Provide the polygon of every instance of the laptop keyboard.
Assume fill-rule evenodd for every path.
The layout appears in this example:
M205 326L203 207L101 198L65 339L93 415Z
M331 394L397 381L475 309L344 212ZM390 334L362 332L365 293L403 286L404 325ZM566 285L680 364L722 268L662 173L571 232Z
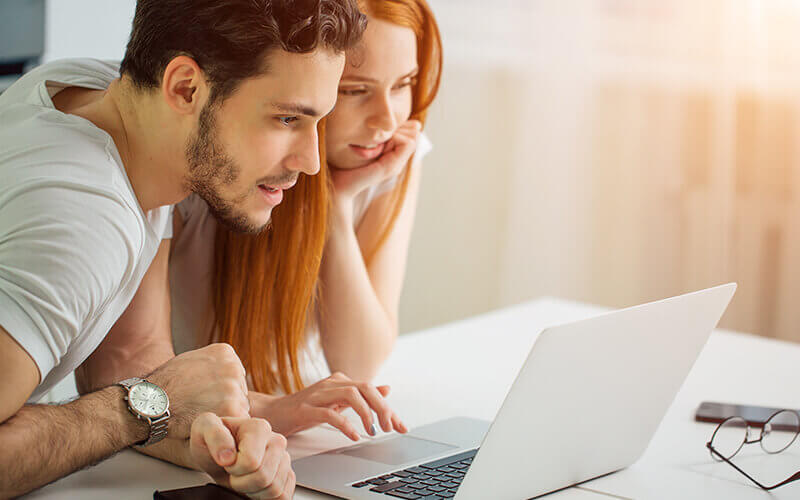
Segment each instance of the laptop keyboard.
M352 484L353 488L364 488L369 487L369 491L397 498L412 500L439 500L443 498L452 498L471 464L478 450L475 449L392 473L379 476Z

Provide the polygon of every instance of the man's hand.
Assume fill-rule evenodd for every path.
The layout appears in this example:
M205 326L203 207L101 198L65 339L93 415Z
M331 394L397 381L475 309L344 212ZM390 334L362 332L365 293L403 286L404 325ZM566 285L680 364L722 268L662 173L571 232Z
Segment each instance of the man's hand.
M245 418L219 417L211 413L203 413L197 417L191 428L190 451L196 466L210 475L217 483L256 499L292 499L295 488L295 475L291 468L291 460L286 448L286 438L274 432L267 421L259 418Z
M248 392L244 369L233 348L227 344L212 344L203 348L187 352L175 357L160 367L146 378L152 382L162 387L169 397L171 414L168 437L183 439L189 438L192 424L200 413L209 412L228 417L249 417Z
M339 413L347 408L352 408L360 417L367 434L374 435L377 430L372 412L377 414L380 427L387 432L394 430L403 434L409 430L388 405L385 399L389 392L389 386L373 386L368 383L354 382L341 372L334 374L302 390L286 396L270 398L263 403L258 402L261 398L256 392L250 395L254 398L253 414L269 420L275 430L286 436L320 424L327 423L338 429L352 440L359 441L359 435L347 419Z

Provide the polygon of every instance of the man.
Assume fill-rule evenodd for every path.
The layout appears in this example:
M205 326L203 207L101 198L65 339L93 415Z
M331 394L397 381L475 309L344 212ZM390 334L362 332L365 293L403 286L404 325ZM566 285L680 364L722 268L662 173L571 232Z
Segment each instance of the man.
M170 206L193 192L204 198L221 221L238 230L257 231L268 223L271 210L300 173L311 175L319 170L317 122L333 108L346 49L357 43L366 23L353 0L139 0L131 38L118 76L116 65L88 60L54 62L32 71L0 96L0 448L0 497L17 496L134 444L150 445L142 450L205 470L218 481L257 498L289 498L295 485L284 440L264 420L248 418L246 374L231 347L217 344L176 357L149 352L148 333L168 325L167 259L169 248ZM91 392L64 406L32 405L57 382L86 361L110 331L141 334L140 350L130 349L116 358L145 367L161 356L162 365L142 380L129 380ZM108 374L91 370L81 378L84 388ZM128 315L143 300L156 315ZM188 454L176 459L169 448L188 441Z

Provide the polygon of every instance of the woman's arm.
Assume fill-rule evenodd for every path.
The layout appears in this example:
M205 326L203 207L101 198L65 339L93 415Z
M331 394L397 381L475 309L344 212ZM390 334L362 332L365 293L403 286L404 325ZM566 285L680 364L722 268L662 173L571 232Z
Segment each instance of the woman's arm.
M352 198L336 199L333 208L329 240L324 251L321 272L322 287L319 320L322 347L331 372L340 371L357 380L371 380L390 353L398 332L398 307L404 279L407 254L415 213L422 167L421 162L414 162L410 167L408 189L399 215L388 237L366 266L363 255L375 246L393 207L392 193L385 193L374 200L367 209L358 229L354 229Z

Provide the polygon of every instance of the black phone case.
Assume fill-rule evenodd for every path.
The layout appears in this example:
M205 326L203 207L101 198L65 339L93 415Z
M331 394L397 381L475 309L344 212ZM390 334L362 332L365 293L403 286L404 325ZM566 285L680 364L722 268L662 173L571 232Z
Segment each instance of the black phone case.
M154 492L153 500L239 500L247 498L231 490L210 482L209 484L193 487L161 491Z
M719 424L727 418L737 416L744 418L750 427L761 428L769 417L782 409L777 408L738 404L703 401L698 407L695 414L695 421L702 422ZM774 423L773 428L781 430L791 430L795 427L787 427L778 423Z

